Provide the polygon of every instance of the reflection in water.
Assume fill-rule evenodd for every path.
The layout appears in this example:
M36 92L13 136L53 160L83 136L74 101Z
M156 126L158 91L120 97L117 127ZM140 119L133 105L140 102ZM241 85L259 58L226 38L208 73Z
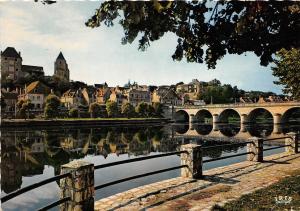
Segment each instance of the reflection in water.
M227 124L225 125L221 125L219 128L220 132L225 136L228 137L232 137L239 133L240 129L240 124L236 125L237 124Z
M195 143L208 146L218 145L229 142L223 141L207 140L207 136L213 131L212 125L194 125L192 130L196 130L199 135L191 138L182 138L175 136L176 133L185 134L191 127L186 124L181 125L177 124L175 125L144 127L123 127L79 128L43 129L42 130L16 129L1 131L1 151L2 155L1 166L1 180L2 194L9 193L21 188L25 178L27 182L26 185L37 182L36 177L45 173L46 167L53 167L53 175L59 175L61 165L76 159L84 159L88 158L92 162L98 162L97 165L105 162L104 160L114 161L126 154L125 159L137 156L144 156L154 153L162 153L179 150L181 144ZM232 153L244 150L243 147L237 146L226 147L204 150L204 157L216 158L222 156L228 153ZM273 131L273 126L252 126L245 128L252 136L265 136L269 134ZM240 127L233 125L221 125L217 127L224 136L233 137L240 131ZM169 163L173 165L174 159L163 158L162 163L152 160L147 161L150 166L147 171L153 170L161 164ZM107 174L103 179L113 179L120 175L111 172L114 170L108 170L106 174L103 170L100 175ZM114 191L121 187L125 190L134 184L137 185L147 184L147 178L144 183L130 183L126 186L115 186ZM299 131L299 126L291 126L288 128L283 128L282 132ZM158 180L178 176L178 173L172 173L167 177L158 175L154 177ZM117 166L118 172L126 171L127 166ZM133 173L141 173L137 171L142 167L138 167L133 170ZM112 194L112 190L109 189L105 196ZM180 162L179 159L175 162Z
M272 133L274 129L274 125L272 124L256 124L254 125L250 125L247 129L251 136L262 137L266 137L272 134Z
M180 134L185 134L189 129L189 124L174 124L173 127L176 132Z
M211 132L213 128L211 124L196 124L194 127L194 128L197 132L199 135L207 135Z

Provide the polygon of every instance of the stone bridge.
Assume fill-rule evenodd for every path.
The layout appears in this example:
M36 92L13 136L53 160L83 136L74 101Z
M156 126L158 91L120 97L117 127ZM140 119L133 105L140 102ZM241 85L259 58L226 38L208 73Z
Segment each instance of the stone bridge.
M165 116L171 118L177 122L204 122L208 119L212 119L212 123L224 123L228 122L229 117L234 117L239 118L241 124L253 123L256 122L256 118L263 113L268 115L268 117L272 118L274 124L280 124L286 122L290 118L291 114L297 110L300 111L300 102L292 101L294 102L274 103L249 103L227 104L217 104L197 106L183 106L169 107L164 110Z
M234 130L232 131L225 130L229 128L222 128L222 125L220 125L216 123L217 124L209 125L199 125L195 124L185 125L178 125L177 128L178 128L182 127L177 132L175 128L174 138L188 138L186 139L193 138L191 139L196 138L210 139L217 140L215 139L222 140L246 140L254 136L258 136L256 137L262 136L266 138L266 139L270 139L283 137L286 135L283 131L283 129L282 124L275 124L272 129L271 131L264 130L266 134L256 134L257 132L256 131L252 131L247 128L246 125L241 125L241 127L238 127L230 130ZM185 129L184 126L188 126ZM205 129L207 130L202 130Z

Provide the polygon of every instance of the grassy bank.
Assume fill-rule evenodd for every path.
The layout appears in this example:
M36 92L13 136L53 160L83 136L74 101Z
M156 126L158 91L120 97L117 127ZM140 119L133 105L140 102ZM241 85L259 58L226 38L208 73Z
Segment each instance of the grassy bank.
M217 211L217 210L221 211L226 210L234 210L238 211L242 210L246 211L251 210L300 210L300 170L292 172L292 176L285 178L278 182L268 187L243 196L239 199L235 201L229 202L222 207L216 206L211 210Z

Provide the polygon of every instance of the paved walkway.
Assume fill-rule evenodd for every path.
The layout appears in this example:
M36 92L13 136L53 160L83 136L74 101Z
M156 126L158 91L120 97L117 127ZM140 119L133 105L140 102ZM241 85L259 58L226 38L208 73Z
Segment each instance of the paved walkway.
M266 187L289 175L292 171L300 168L300 154L294 155L289 155L283 153L265 157L264 163L258 163L247 161L224 167L217 168L203 172L206 177L202 180L185 179L180 177L155 183L137 188L106 198L100 200L95 203L95 210L128 210L132 211L137 210L156 210L160 211L177 210L209 210L216 204L221 205L231 200L238 199L241 195L250 193L261 188Z

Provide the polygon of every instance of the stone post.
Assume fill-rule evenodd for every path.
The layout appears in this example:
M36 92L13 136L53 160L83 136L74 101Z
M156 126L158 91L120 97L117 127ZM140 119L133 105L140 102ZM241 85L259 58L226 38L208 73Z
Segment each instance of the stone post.
M252 153L247 155L247 160L250 161L262 162L263 160L263 139L261 138L256 137L253 137L248 139L249 142L252 142L247 144L247 152L251 152Z
M298 134L294 132L287 133L288 136L290 136L290 138L286 138L285 141L285 145L289 145L290 146L286 146L285 149L286 152L293 154L299 153L298 146L299 148L299 134Z
M70 173L72 175L66 178L60 180L60 198L70 197L71 199L60 206L60 211L74 211L72 210L81 211L94 211L94 164L88 162L82 161L73 161L69 163L61 166L61 174Z
M276 115L275 113L273 119L274 117L274 124L281 124L281 114L276 113Z
M189 167L183 168L181 170L181 176L195 179L201 178L203 174L202 173L202 164L203 166L202 159L202 150L201 145L193 144L187 144L185 145L181 145L181 151L187 151L187 153L182 153L181 156L181 165L186 165Z

